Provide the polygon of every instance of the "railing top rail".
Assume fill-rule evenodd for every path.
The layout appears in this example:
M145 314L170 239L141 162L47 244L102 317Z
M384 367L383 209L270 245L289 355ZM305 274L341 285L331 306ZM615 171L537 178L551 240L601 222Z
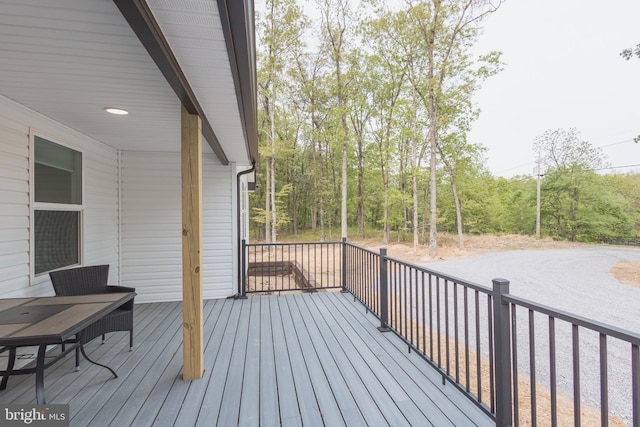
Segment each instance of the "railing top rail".
M379 252L376 252L372 250L364 248L349 242L345 242L346 245L353 248L360 250L360 251L374 255L380 255Z
M492 289L486 286L479 284L457 277L438 272L422 266L387 256L386 259L401 265L403 265L439 278L473 289L486 294L492 294Z
M398 259L393 257L385 256L387 260L428 274L448 281L454 282L461 285L486 294L491 294L492 290L491 288L460 278L435 271L422 266ZM363 248L357 245L347 242L346 245L370 254L380 256L380 254L371 250Z
M625 330L617 327L576 315L525 299L508 294L503 296L503 300L532 310L592 330L636 345L640 345L640 334Z
M336 241L330 242L287 242L265 243L247 243L246 246L249 247L255 247L276 246L297 246L308 245L306 246L315 245L333 245L342 244L342 242Z

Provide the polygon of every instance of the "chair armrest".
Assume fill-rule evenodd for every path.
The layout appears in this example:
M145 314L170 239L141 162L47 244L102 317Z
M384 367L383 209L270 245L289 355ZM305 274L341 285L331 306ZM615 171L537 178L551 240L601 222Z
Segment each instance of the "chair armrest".
M106 292L109 293L135 292L135 288L113 285L115 286L106 286ZM124 309L129 311L133 311L134 307L134 301L135 300L131 299L119 307L120 309Z
M109 293L128 292L135 292L135 288L120 286L113 285L113 286L110 285L106 287L106 291Z

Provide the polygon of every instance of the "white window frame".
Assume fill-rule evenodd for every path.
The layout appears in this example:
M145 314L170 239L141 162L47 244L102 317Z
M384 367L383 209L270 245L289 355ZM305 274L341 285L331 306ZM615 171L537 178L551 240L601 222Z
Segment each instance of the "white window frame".
M38 131L31 129L29 135L29 169L30 227L29 239L30 257L30 282L32 286L48 281L48 271L36 274L35 269L35 211L39 210L62 211L75 211L79 212L78 255L78 264L75 264L62 267L58 270L76 266L80 266L84 264L84 234L85 182L85 156L83 150L73 144L61 142L59 139L44 132ZM81 153L82 159L81 182L81 204L67 204L40 202L35 202L35 136L61 146Z

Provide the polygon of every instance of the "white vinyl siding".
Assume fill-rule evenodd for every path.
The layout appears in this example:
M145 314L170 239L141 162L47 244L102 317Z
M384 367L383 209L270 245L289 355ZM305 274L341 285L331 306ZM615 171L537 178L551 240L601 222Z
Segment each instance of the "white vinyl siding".
M119 224L118 169L118 159L116 150L101 144L85 145L83 151L83 162L84 174L83 185L84 189L83 198L84 211L83 218L84 231L83 248L83 265L110 264L109 284L119 284L118 243Z
M121 152L122 227L122 285L135 287L138 294L137 302L182 300L181 158L179 153ZM221 165L213 154L204 154L203 159L203 275L204 299L233 295L233 253L232 167Z
M19 289L29 288L29 268L30 264L29 253L29 145L28 127L21 131L7 127L0 120L0 298Z
M181 239L180 154L160 153L121 152L121 236L122 285L136 287L137 301L181 300L182 265Z
M203 156L203 245L203 293L205 299L231 296L237 292L236 265L232 262L237 256L236 235L235 228L236 218L234 213L235 199L233 190L235 181L235 168L222 166L213 154Z
M20 105L0 95L0 297L14 297L52 295L53 291L47 275L31 276L31 249L30 166L30 133L61 143L83 153L84 206L83 219L83 243L81 258L85 265L105 263L110 265L110 283L117 283L119 275L118 254L118 169L117 151L107 146Z

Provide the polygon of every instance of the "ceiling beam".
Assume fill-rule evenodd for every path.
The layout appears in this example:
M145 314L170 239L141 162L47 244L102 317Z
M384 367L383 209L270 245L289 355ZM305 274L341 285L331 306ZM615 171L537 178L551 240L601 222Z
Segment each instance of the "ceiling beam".
M213 129L197 99L195 94L181 68L150 9L144 0L113 0L116 5L165 78L189 113L200 117L202 121L202 131L203 135L223 165L228 165L229 161Z
M256 163L258 159L257 104L256 60L254 15L253 0L217 0L220 17L235 86L247 151L252 163Z

